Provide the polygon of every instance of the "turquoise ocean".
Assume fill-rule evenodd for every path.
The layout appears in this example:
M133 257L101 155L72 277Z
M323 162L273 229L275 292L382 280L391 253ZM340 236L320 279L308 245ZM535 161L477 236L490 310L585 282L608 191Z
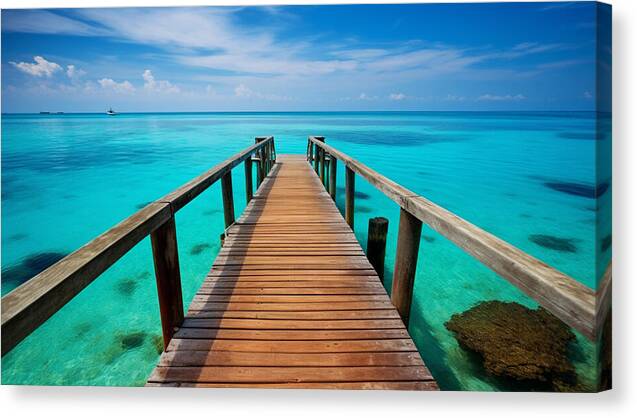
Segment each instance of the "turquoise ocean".
M254 142L254 136L274 135L278 153L305 153L308 135L323 135L330 144L390 178L551 265L594 289L611 255L611 189L610 158L610 120L594 112L321 112L317 113L196 113L126 114L2 115L2 295L154 200ZM150 245L147 237L54 316L2 359L2 384L142 386L157 361L161 331ZM485 300L516 301L535 308L536 304L522 293L429 228L423 228L410 331L424 359L444 390L512 390L489 378L443 326L450 316ZM184 300L186 307L202 282L219 249L219 234L224 230L220 185L215 184L176 215ZM382 215L390 220L386 266L387 288L391 287L399 207L358 176L355 233L365 247L368 218ZM593 389L596 371L595 346L579 335L571 354L581 382ZM246 206L242 168L233 172L236 214ZM343 209L343 164L339 166L337 204Z

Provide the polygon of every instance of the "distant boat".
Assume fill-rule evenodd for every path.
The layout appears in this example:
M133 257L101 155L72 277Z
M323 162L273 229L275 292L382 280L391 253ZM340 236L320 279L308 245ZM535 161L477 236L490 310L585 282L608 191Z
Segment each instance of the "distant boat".
M111 115L112 116L117 114L111 107L106 113L107 115Z

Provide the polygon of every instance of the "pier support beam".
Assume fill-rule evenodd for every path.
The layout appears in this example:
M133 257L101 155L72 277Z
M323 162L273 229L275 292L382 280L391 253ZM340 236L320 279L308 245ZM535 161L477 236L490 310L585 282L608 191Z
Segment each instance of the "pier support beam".
M253 186L252 163L252 157L246 159L244 163L245 173L245 177L246 199L246 205L252 200L253 194Z
M337 160L335 157L331 156L330 160L329 173L329 192L331 197L335 202L336 196L336 186L337 164Z
M348 224L353 231L354 228L354 206L355 184L355 174L353 170L346 166L345 197L345 219Z
M382 282L384 282L384 269L386 249L386 240L388 229L388 219L383 217L369 218L367 248L367 257L377 273Z
M324 150L322 148L320 151L320 174L319 176L322 184L325 185L326 158L326 154Z
M400 216L398 238L396 253L391 296L391 300L393 304L397 309L406 327L408 327L418 255L422 226L422 222L401 207Z
M224 175L221 180L222 193L224 213L225 228L227 228L233 224L235 220L234 207L233 199L232 180L231 173L230 171Z
M174 215L166 222L151 233L151 241L161 319L164 346L164 350L167 348L176 328L182 324L184 316L181 284Z

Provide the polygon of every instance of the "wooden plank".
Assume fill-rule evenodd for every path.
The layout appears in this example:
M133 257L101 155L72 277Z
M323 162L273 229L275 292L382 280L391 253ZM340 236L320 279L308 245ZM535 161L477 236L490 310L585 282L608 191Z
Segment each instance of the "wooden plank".
M432 377L423 366L388 366L368 367L362 366L340 367L295 367L291 366L281 367L221 367L211 366L209 367L157 367L149 378L149 382L212 382L261 383L276 383L293 382L297 383L310 382L337 382L376 381L432 380Z
M191 382L147 383L146 387L182 387L205 388L241 388L264 389L318 389L341 390L394 390L417 391L429 391L438 390L437 382L433 381L391 382L332 382L312 383L308 382L304 383L251 383L247 384L235 383L195 383Z
M365 329L369 330L384 329L403 329L404 327L400 320L365 319L345 320L346 319L300 321L296 319L292 320L244 319L210 319L188 318L183 321L181 328L206 328L215 329L222 328L235 329L292 330L313 330L318 329L322 330L341 329Z
M329 353L352 352L401 352L405 351L416 352L416 348L411 338L377 340L346 340L290 341L244 340L210 339L187 339L173 338L165 354L174 351L221 351L244 352L270 352L293 353Z
M415 366L424 365L417 352L394 352L390 353L376 352L340 353L263 353L259 352L255 353L224 351L173 351L162 357L157 366L164 367L228 366L242 367L277 366L281 365L303 367L316 367L371 366Z

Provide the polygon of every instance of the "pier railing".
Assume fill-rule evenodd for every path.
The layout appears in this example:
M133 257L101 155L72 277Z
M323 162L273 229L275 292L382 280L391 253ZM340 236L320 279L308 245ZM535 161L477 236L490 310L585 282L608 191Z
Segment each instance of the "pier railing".
M417 263L422 225L426 224L515 286L565 323L592 340L597 338L610 304L612 277L610 263L597 292L539 260L384 176L351 157L326 144L324 137L310 136L307 145L307 157L333 199L336 195L336 174L337 160L345 165L345 218L350 227L354 227L355 189L355 174L359 175L400 206L400 214L391 299L404 321L408 323Z
M256 165L257 189L276 161L274 137L256 137L254 144L210 169L167 195L151 203L104 233L26 282L2 298L2 355L7 353L79 293L144 238L150 235L155 269L164 343L164 349L168 344L175 330L183 321L183 305L175 222L175 213L217 181L221 180L225 227L229 227L235 221L231 174L232 169L241 163L245 163L246 198L248 202L252 199L253 187L252 167Z

